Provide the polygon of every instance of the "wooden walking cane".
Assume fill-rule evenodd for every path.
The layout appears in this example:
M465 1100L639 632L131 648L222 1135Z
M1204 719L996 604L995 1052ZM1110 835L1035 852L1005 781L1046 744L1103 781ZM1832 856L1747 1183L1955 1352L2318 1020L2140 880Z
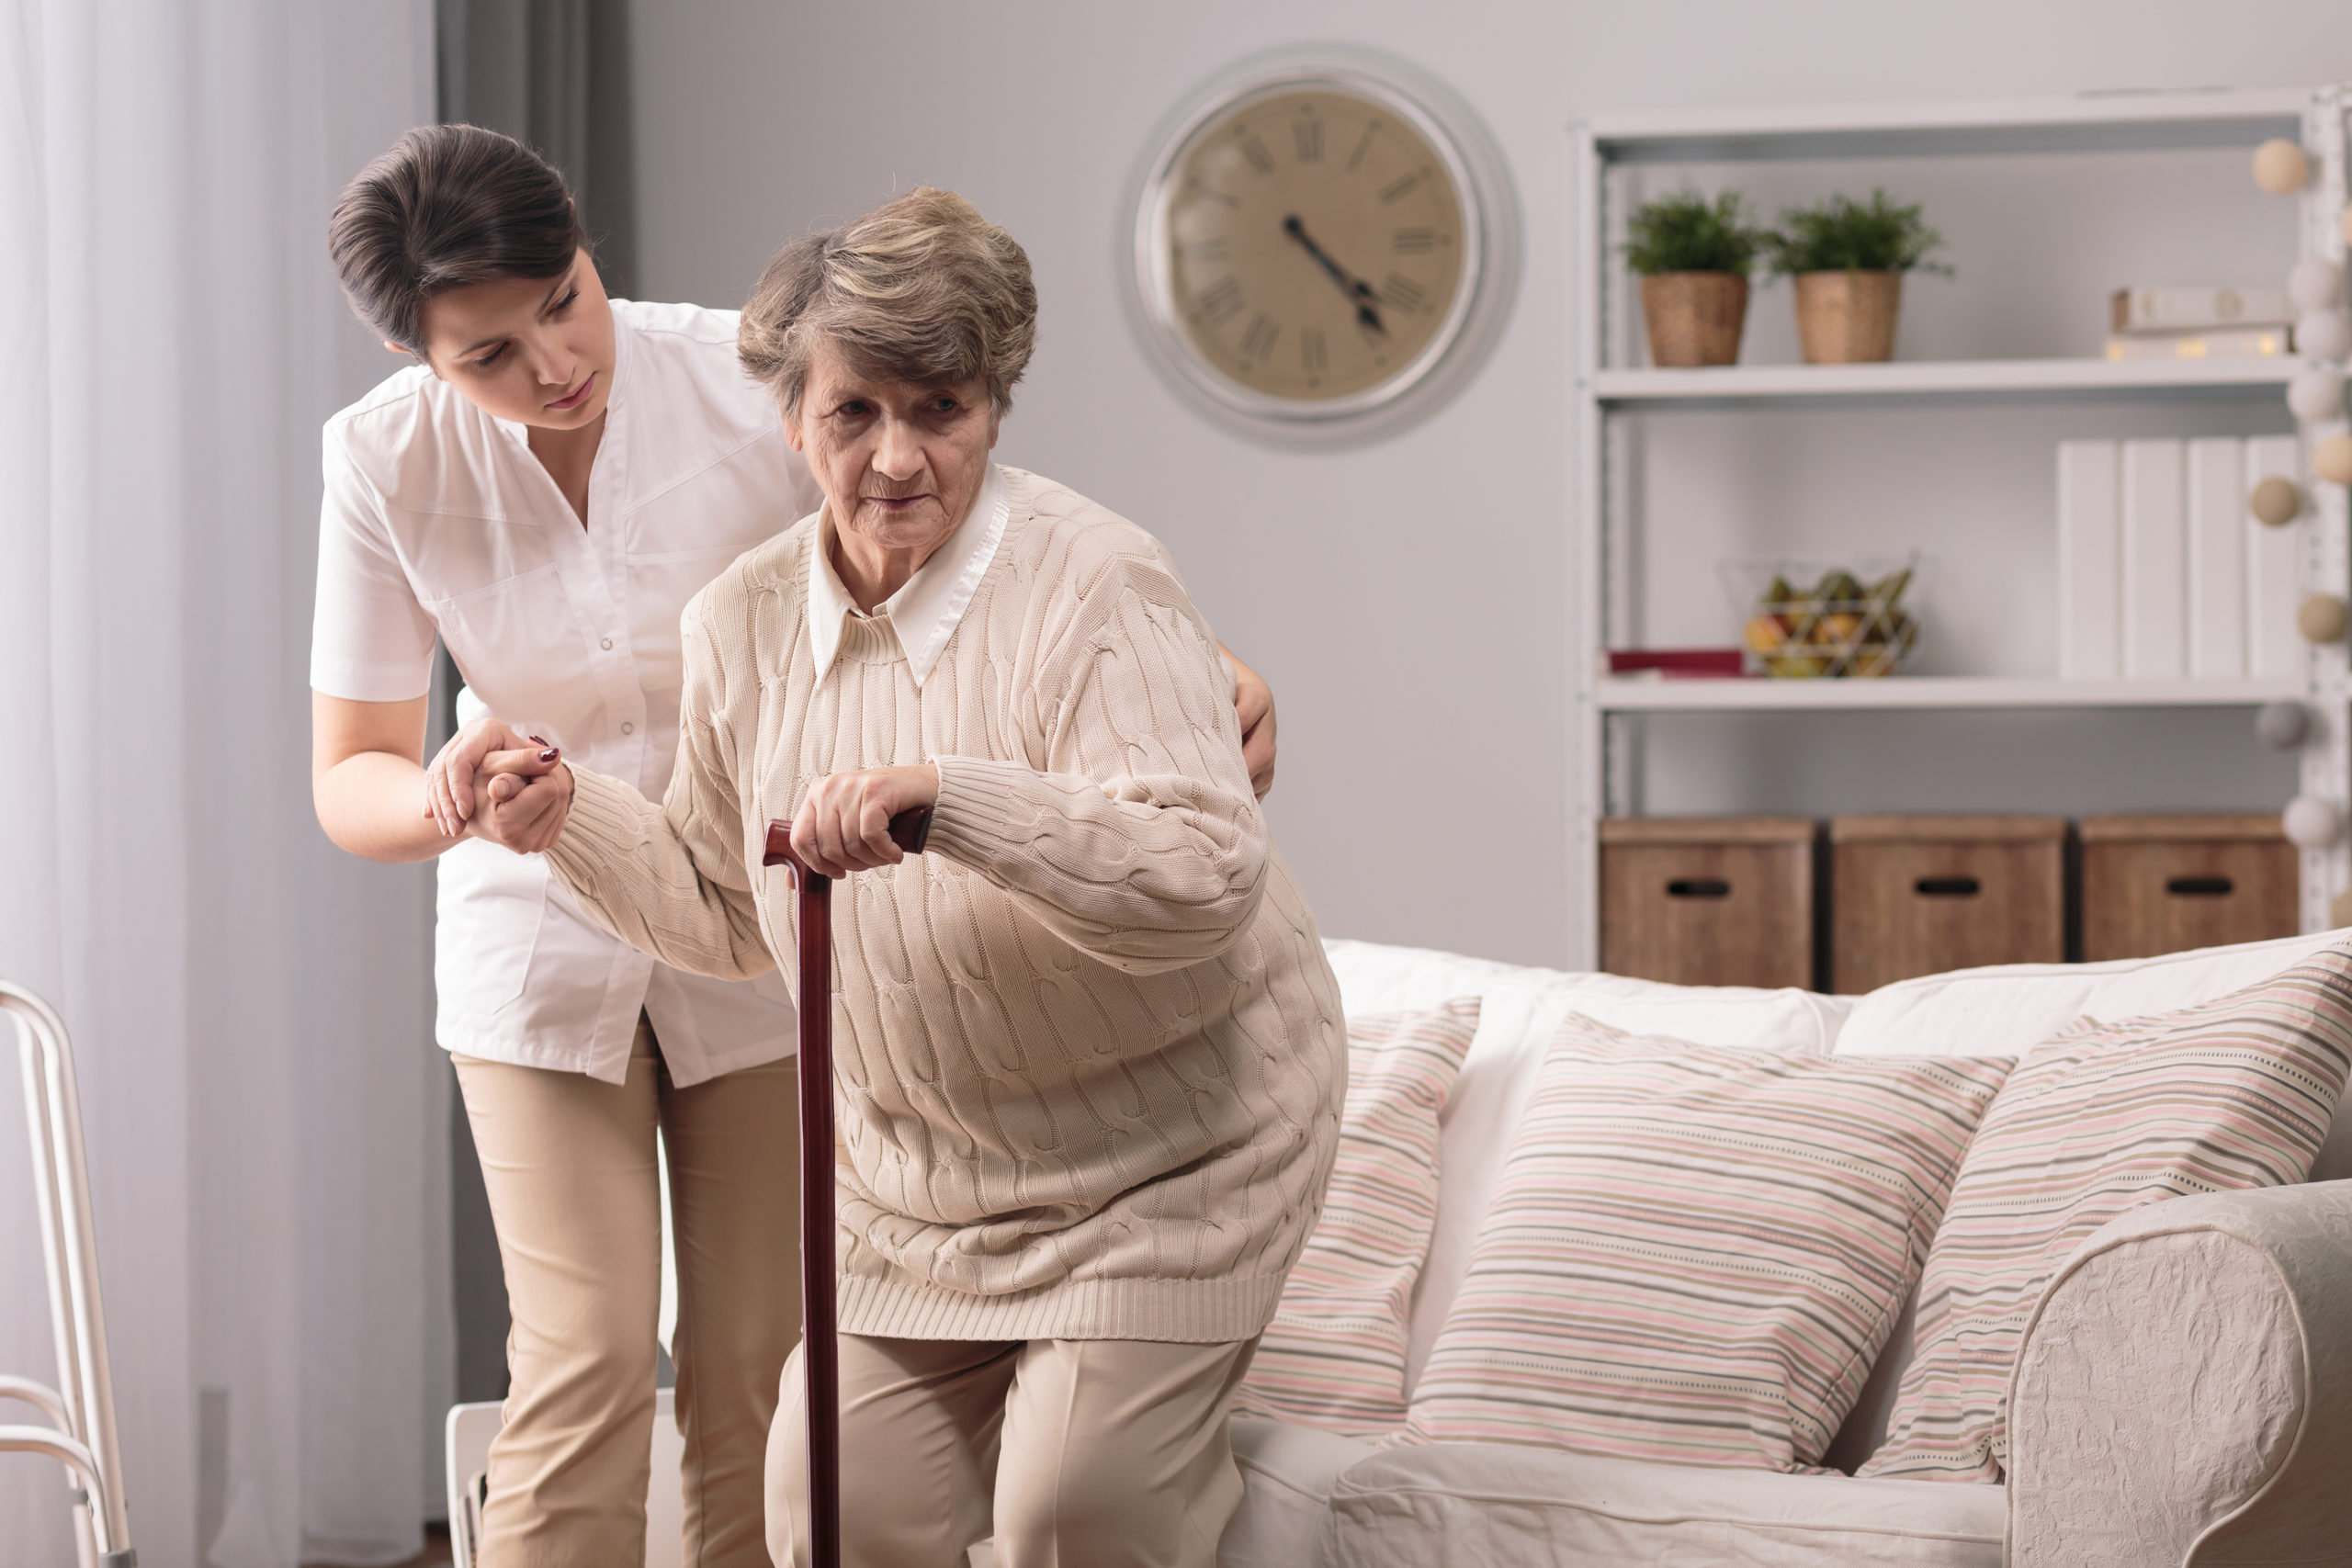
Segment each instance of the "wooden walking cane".
M763 864L788 866L797 892L797 1000L804 1373L812 1568L839 1568L841 1559L838 1359L835 1257L835 1132L832 1092L831 878L809 871L790 850L788 820L770 821ZM929 807L894 816L888 829L894 842L910 854L922 852L933 816Z

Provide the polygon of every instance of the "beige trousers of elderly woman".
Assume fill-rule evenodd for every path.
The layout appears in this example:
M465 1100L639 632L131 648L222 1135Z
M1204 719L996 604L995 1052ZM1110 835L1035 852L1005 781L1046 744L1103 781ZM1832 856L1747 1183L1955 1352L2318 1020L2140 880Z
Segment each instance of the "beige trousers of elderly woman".
M1213 1568L1219 1541L1242 1497L1243 1484L1229 1445L1227 1416L1258 1340L1202 1345L1116 1340L943 1341L840 1335L842 1568L963 1568L970 1544L993 1536L995 1568ZM805 1400L798 1348L790 1359L767 1458L768 1540L777 1568L809 1568Z
M571 1073L455 1057L500 1245L513 1323L503 1428L491 1448L481 1568L644 1568L661 1273L656 1127L667 1150L678 1280L676 1414L684 1438L684 1562L689 1568L770 1568L763 1530L763 1458L785 1359L798 1334L796 1062L788 1058L680 1089L671 1084L650 1030L641 1021L624 1085Z

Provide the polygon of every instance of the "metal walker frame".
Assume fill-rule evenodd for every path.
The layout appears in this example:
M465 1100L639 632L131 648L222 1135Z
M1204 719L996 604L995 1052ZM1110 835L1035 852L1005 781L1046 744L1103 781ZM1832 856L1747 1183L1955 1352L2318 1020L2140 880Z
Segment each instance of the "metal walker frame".
M0 1399L30 1404L46 1416L47 1425L0 1425L0 1450L44 1453L62 1462L71 1477L74 1517L82 1568L136 1568L129 1534L78 1095L68 1035L57 1013L36 994L0 981L0 1010L14 1015L18 1027L23 1088L61 1388L19 1376L0 1374Z

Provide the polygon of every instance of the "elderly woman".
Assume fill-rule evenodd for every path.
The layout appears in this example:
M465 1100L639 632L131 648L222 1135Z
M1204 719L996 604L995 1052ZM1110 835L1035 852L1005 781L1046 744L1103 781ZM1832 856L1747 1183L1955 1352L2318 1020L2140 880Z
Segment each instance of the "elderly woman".
M591 917L664 964L729 978L766 973L794 941L786 878L759 870L767 821L790 818L794 848L817 871L854 878L837 900L843 1534L852 1562L945 1568L992 1530L1005 1568L1210 1563L1241 1487L1225 1437L1228 1404L1320 1205L1345 1074L1340 1004L1311 916L1252 798L1225 668L1167 553L1143 530L1050 481L989 459L1035 335L1035 294L1022 249L956 195L921 189L778 254L741 317L742 362L774 394L826 498L820 512L739 559L687 607L681 754L660 807L620 780L535 751L499 752L484 764L490 836L537 848ZM797 1354L769 1445L769 1531L778 1562L807 1561ZM933 808L927 854L903 861L886 824L913 807ZM536 813L569 803L550 844Z

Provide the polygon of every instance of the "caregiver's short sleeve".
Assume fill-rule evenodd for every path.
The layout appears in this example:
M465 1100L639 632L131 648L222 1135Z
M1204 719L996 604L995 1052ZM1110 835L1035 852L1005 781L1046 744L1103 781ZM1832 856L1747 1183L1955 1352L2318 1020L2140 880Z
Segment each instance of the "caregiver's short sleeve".
M382 499L352 462L339 421L328 424L323 444L324 479L311 675L312 689L328 696L364 702L404 702L428 694L436 629L396 555Z

